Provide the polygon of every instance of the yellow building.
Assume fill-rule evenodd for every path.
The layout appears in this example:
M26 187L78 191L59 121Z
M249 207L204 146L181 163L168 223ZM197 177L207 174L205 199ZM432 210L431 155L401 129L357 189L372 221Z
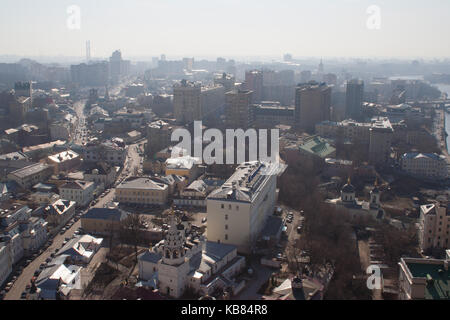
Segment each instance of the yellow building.
M112 209L108 208L91 208L86 214L81 217L81 226L87 234L104 235L117 235L120 228L120 223L127 217L127 213L116 208Z
M149 205L155 204L159 205L163 205L167 203L169 193L169 189L168 185L157 181L150 178L137 178L137 179L126 181L119 185L116 189L116 201L123 203Z

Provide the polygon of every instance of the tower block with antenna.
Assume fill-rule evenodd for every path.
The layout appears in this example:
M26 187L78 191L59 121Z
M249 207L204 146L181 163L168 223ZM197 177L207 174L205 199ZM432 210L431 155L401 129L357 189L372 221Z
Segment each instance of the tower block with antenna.
M88 63L91 59L91 48L90 41L89 39L86 43L86 59Z

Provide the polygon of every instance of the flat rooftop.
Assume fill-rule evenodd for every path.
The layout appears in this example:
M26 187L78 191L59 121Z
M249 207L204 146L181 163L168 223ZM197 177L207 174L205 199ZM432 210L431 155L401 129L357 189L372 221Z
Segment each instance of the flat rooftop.
M411 274L415 278L423 278L427 279L428 276L431 276L433 282L428 282L425 289L425 299L450 299L449 293L450 291L450 271L446 271L443 264L433 264L424 262L424 263L407 262L406 264Z

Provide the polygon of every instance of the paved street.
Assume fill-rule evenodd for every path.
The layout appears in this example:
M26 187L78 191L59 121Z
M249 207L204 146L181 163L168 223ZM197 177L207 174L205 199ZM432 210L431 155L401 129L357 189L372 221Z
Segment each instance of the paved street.
M16 300L20 299L21 293L24 291L27 284L30 284L30 281L34 274L35 270L39 269L39 267L54 252L56 248L60 248L64 242L65 238L71 238L76 230L80 227L81 223L80 220L73 224L73 226L62 235L58 233L55 237L52 245L34 260L26 267L18 278L9 292L5 295L5 300Z
M76 230L82 225L80 220L73 224L73 226L62 235L58 233L55 237L51 246L29 264L23 271L10 290L5 296L5 300L16 300L20 299L21 294L29 283L34 274L35 270L39 269L39 266L45 262L56 249L61 247L66 237L67 238L71 238ZM135 167L139 168L141 159L136 149L137 144L133 144L128 147L128 153L125 168L122 172L118 180L125 178L132 175ZM82 142L83 138L81 135L81 128L85 128L84 116L83 111L85 101L80 101L75 103L74 107L79 118L79 120L77 128L78 132L74 137L76 142ZM98 202L94 207L101 207L114 200L115 192L113 187L104 197L100 198Z

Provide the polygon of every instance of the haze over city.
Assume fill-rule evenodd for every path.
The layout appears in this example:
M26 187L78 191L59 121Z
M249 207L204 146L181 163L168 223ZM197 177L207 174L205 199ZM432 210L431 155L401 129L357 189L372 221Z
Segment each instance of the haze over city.
M364 317L346 304L325 305L331 300L450 300L450 4L448 0L421 1L417 0L271 0L1 0L0 11L0 315L6 314L8 301L59 300L93 301L110 300L131 315L165 319L206 318L216 319L304 317L309 307L314 315L326 310ZM80 308L76 312L90 318L105 318L105 308ZM416 306L423 309L423 304L398 305L402 318ZM386 308L365 308L364 312L386 317ZM53 312L53 308L41 314L63 318L67 312ZM30 307L11 311L31 310L35 318L39 302ZM123 300L140 302L122 308ZM320 307L310 300L322 300Z
M283 0L279 1L261 0L241 1L237 0L219 1L196 0L192 1L172 0L131 1L105 0L92 1L86 0L70 1L34 0L2 0L0 37L3 42L0 48L0 54L27 56L64 56L75 57L84 55L84 41L92 40L92 57L105 57L117 47L127 52L127 57L144 57L166 53L168 57L192 56L201 57L223 56L228 57L260 57L264 58L278 56L280 52L289 52L298 57L375 57L440 58L450 56L450 47L445 39L450 38L450 21L445 17L450 8L450 3L445 0L434 0L431 5L419 0L380 1L376 0L327 0L315 1ZM73 5L80 7L81 28L73 30L67 28L68 8ZM367 20L372 15L366 11L371 5L380 8L380 29L367 28Z

